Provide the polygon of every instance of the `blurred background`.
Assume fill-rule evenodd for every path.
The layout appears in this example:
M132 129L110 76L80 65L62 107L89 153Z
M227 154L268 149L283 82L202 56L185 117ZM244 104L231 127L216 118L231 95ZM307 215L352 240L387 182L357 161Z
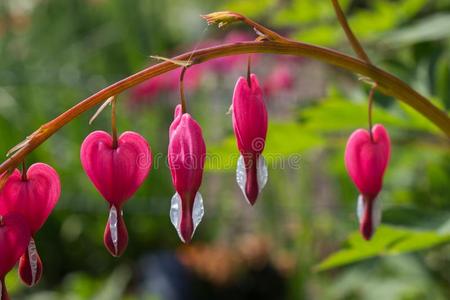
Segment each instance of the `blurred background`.
M13 299L300 299L450 299L450 141L431 123L407 106L379 93L375 95L374 122L385 124L392 138L392 156L380 198L384 212L382 225L371 242L364 242L357 231L356 208L357 191L344 170L343 154L346 140L354 129L367 127L367 86L354 75L309 59L270 55L253 55L253 69L263 86L270 119L265 155L269 165L269 181L255 207L248 207L235 181L237 152L228 111L234 85L239 76L245 75L247 56L218 59L189 69L186 78L189 111L203 127L209 157L201 191L205 202L205 216L189 246L182 245L169 219L170 200L174 192L165 157L173 108L178 102L178 69L119 95L119 131L134 130L149 139L154 155L154 166L143 186L123 209L131 241L124 256L118 259L111 257L103 246L103 233L108 213L107 205L85 175L80 165L79 152L82 141L93 130L111 130L109 109L105 110L90 127L87 122L95 110L86 113L69 124L30 156L28 162L44 161L56 168L62 178L62 196L54 212L35 239L44 264L44 277L37 287L30 289L20 283L15 270L7 276L7 285ZM330 1L322 0L188 0L0 0L0 153L5 153L41 125L96 91L156 62L149 55L171 56L178 53L216 44L255 39L255 33L247 27L232 25L222 29L207 26L198 15L225 9L241 12L292 38L351 52L334 15ZM352 27L365 46L373 62L400 77L443 109L450 109L450 2L446 0L341 0Z

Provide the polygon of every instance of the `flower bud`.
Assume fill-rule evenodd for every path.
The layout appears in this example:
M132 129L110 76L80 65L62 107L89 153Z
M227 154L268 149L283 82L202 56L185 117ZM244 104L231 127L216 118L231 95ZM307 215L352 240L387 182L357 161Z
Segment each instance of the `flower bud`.
M257 75L251 74L249 83L244 77L240 77L236 84L233 97L232 108L232 116L234 132L237 140L237 145L241 155L238 161L237 172L237 181L247 201L252 205L256 202L257 197L267 182L268 174L266 163L262 155L265 145L268 123L267 110L262 95L262 91L256 76Z
M175 195L172 197L170 214L171 220L176 229L182 241L186 243L190 242L194 233L204 214L203 200L201 195L198 191L201 185L206 153L206 148L201 128L197 122L187 113L183 113L180 104L175 109L174 119L170 127L169 132L168 161L171 173L173 185L176 191Z

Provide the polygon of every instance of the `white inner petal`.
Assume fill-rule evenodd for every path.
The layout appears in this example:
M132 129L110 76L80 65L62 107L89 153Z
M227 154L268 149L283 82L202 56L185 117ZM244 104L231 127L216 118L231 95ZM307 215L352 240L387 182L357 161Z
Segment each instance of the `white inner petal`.
M362 219L364 211L364 203L362 195L359 195L357 201L357 211L356 211L359 222L360 223L362 223Z
M381 223L382 215L382 211L381 202L376 198L374 201L372 213L372 226L374 231Z
M37 268L38 256L36 247L34 239L31 239L29 244L28 247L28 254L29 258L30 266L31 271L32 279L31 285L33 286L36 282Z
M182 240L184 240L183 239L180 232L181 212L181 198L178 193L175 193L171 200L170 217L171 222L176 229L179 236Z
M248 201L245 190L246 182L247 178L246 177L246 172L244 159L242 155L240 155L240 156L237 163L236 178L236 180L244 196L248 203Z
M182 208L181 198L178 193L175 193L171 200L170 216L171 222L176 229L179 236L182 241L184 240L181 234L180 227L181 220ZM201 195L198 191L194 200L193 208L192 217L194 228L192 235L193 235L197 227L200 223L204 215L204 209L203 200Z
M117 210L114 205L113 205L110 210L108 222L109 222L109 227L112 241L115 249L115 252L117 255L118 251L118 219Z
M197 193L194 201L192 217L193 218L194 230L192 235L193 235L197 227L200 223L204 215L204 209L203 200L201 195L198 191Z
M373 201L372 214L371 218L373 231L381 224L382 214L382 209L380 201L376 197ZM364 213L365 203L363 199L362 195L359 195L357 205L357 213L358 219L361 224L363 216Z
M264 155L260 155L258 159L257 166L257 173L258 189L260 193L268 181L268 170L266 162L264 157L262 156Z

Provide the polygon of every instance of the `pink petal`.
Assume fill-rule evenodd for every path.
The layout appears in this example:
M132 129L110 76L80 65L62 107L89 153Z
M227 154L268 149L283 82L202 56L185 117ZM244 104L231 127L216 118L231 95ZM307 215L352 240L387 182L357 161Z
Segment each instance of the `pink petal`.
M14 267L16 263L25 251L31 238L31 232L28 223L24 217L17 213L9 213L7 214L2 214L0 219L0 247L1 251L0 260L0 280L4 279L5 275Z
M61 191L60 180L56 171L51 167L42 163L36 163L29 168L27 172L27 181L22 181L21 173L17 170L11 175L0 193L0 214L4 214L10 212L16 212L22 214L29 222L33 235L41 228L54 208L59 199Z
M359 190L361 194L372 199L377 196L381 189L383 176L389 160L390 154L390 142L388 134L385 128L381 125L375 125L372 130L374 142L370 141L370 136L367 130L359 129L354 132L350 137L347 144L345 154L345 163L348 173Z
M239 150L242 154L249 153L260 154L264 149L268 123L267 111L262 96L262 91L256 76L257 75L251 74L251 87L248 86L247 78L240 77L236 84L234 91L232 108L233 126L236 137Z
M112 143L112 137L107 133L103 131L95 131L88 136L83 142L81 150L81 162L86 173L97 189L110 204L120 208L136 192L147 176L150 170L152 162L151 150L147 142L143 137L136 133L131 131L125 132L118 138L118 147L113 150Z

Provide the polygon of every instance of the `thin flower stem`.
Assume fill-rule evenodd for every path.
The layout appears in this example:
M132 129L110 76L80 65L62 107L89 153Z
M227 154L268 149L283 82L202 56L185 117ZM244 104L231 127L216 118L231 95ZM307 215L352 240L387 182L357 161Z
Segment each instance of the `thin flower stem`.
M199 64L217 58L239 54L266 53L299 56L315 59L372 79L378 84L378 90L403 102L410 106L427 118L443 131L450 138L450 120L446 112L442 111L400 79L389 73L377 67L362 60L331 49L305 43L292 41L286 39L282 41L266 40L225 44L196 50L195 53L189 52L173 58L175 60L184 61L192 57L192 64ZM179 65L169 61L165 61L149 67L109 86L80 102L51 121L43 125L30 136L26 143L22 146L0 165L0 174L15 167L31 152L69 122L81 114L111 97L147 80L180 67ZM261 25L257 30L261 31Z
M183 67L182 71L181 71L179 83L180 85L180 97L182 112L183 114L186 113L186 102L184 90L184 78L187 68L188 67Z
M374 93L377 87L377 85L378 84L374 83L371 88L369 93L368 100L368 114L369 132L371 141L374 142L372 130L372 124L373 126L372 119L372 113L373 101Z
M27 167L25 159L22 162L22 169L21 180L23 181L27 181Z
M251 88L251 55L248 56L247 67L247 82L249 87Z
M111 117L112 135L112 147L113 149L117 149L118 145L118 133L116 121L116 109L117 101L115 96L114 96L111 101L111 107L112 105L111 113Z
M332 0L332 2L337 18L347 37L353 49L359 58L363 60L368 63L370 63L370 60L364 49L357 38L356 37L351 29L343 12L338 1L339 0Z

